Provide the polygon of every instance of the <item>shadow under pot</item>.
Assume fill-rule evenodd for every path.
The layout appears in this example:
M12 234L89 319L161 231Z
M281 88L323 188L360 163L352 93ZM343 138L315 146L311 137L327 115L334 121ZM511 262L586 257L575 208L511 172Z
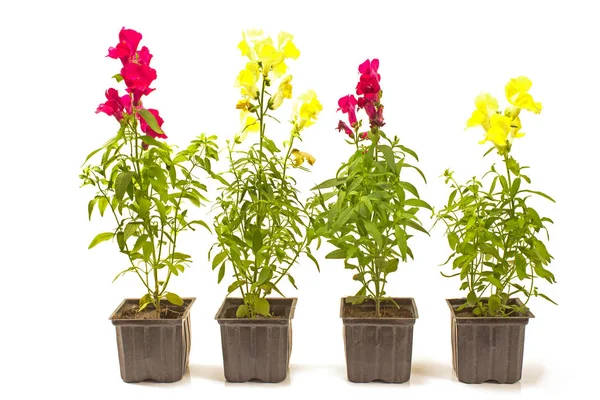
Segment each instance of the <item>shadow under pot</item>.
M400 308L390 302L381 305L381 317L375 317L375 303L371 299L355 306L346 302L346 298L341 299L341 315L344 327L344 339L348 380L357 383L364 383L378 381L393 383L403 383L410 379L411 372L413 337L413 328L418 314L416 305L413 298L393 298Z
M465 303L466 299L447 299L451 314L451 331L453 366L459 381L466 383L481 383L485 382L514 383L521 380L525 337L525 328L529 321L534 316L529 310L525 315L521 314L513 317L475 317L469 311L457 312L457 308ZM509 299L512 304L524 305L519 299Z
M117 344L121 376L124 382L132 383L146 381L152 381L164 383L179 381L188 367L191 342L190 310L196 298L184 298L184 306L175 306L165 301L161 303L161 319L156 319L155 308L150 305L141 312L137 312L139 305L139 299L125 299L109 318L116 327Z
M244 318L236 318L236 310L244 301L240 298L226 298L217 313L215 318L220 325L222 342L223 359L225 379L229 382L247 382L252 380L270 383L276 383L285 380L287 376L292 346L292 321L297 301L297 298L268 298L272 317L264 317L260 316L254 319Z

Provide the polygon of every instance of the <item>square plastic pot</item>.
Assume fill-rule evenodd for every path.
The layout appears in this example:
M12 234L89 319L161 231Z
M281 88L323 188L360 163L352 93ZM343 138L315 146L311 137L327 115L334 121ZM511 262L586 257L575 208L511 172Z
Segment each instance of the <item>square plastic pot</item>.
M226 380L230 382L247 382L253 380L270 383L276 383L285 380L287 376L292 346L292 321L297 301L297 298L267 298L272 311L278 318L260 318L252 319L235 317L237 308L243 303L242 298L226 298L215 317L220 325L222 342L224 373Z
M413 329L418 313L416 305L413 298L393 298L400 306L410 307L413 317L409 318L392 317L378 318L364 318L344 317L344 312L347 305L345 297L341 299L341 315L344 326L344 339L348 380L352 382L363 383L378 381L393 383L402 383L410 380L411 370L413 339ZM375 310L375 303L366 301L363 304L352 306ZM396 307L391 304L386 306Z
M481 383L485 382L514 383L521 380L525 337L525 328L529 321L534 316L529 310L525 316L513 317L465 317L456 315L456 308L465 303L466 299L448 299L447 302L451 312L451 331L453 366L459 381L466 383ZM517 299L510 299L515 304L523 305L521 301Z
M145 320L125 319L117 319L116 316L124 306L139 305L139 299L125 299L109 318L116 328L117 344L121 376L123 381L131 383L150 380L157 382L173 382L181 380L188 366L191 341L190 310L196 298L183 298L185 310L182 318L176 319Z

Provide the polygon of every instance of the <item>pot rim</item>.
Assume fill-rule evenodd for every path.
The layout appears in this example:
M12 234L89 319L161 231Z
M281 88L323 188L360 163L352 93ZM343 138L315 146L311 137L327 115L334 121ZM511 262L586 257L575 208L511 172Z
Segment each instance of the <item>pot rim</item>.
M125 304L129 302L139 302L139 298L125 298L113 312L108 319L115 325L177 325L189 318L190 311L196 299L195 297L183 297L182 300L189 301L181 318L167 319L151 319L143 320L116 318L114 317Z
M272 301L279 302L291 302L289 314L287 318L263 318L259 319L237 318L231 318L221 317L228 302L235 301L243 301L242 297L232 297L226 296L214 317L220 323L226 323L230 324L234 323L247 324L288 324L294 317L294 316L298 298L294 297L266 297L265 299L271 304Z
M418 314L418 310L414 298L410 297L391 297L393 300L402 305L408 306L412 307L413 317L344 317L344 309L347 304L345 300L349 297L341 297L340 314L340 318L342 318L344 322L357 323L365 322L368 323L379 322L386 323L394 322L407 323L411 322L413 323L419 318Z
M520 320L527 320L531 318L535 318L535 316L528 308L526 315L522 315L513 317L497 317L499 316L491 317L462 316L457 316L454 306L461 305L466 301L466 298L452 298L450 299L446 299L446 302L450 309L453 318L460 320L479 321L483 322L496 321L512 321L517 322ZM515 297L508 299L515 301L519 305L524 305L520 299Z

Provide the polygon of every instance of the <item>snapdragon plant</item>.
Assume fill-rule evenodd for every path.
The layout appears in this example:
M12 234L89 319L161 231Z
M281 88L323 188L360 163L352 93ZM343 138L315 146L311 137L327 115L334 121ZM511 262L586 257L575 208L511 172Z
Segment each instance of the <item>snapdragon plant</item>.
M184 305L181 297L168 290L170 280L184 271L191 264L191 256L176 250L179 234L196 226L208 227L202 220L192 220L188 212L189 204L199 208L205 200L206 185L198 178L197 173L203 171L212 176L211 160L217 160L218 154L215 137L202 135L195 140L184 150L174 154L173 148L160 140L168 138L162 130L163 121L157 110L145 108L141 99L154 90L149 87L156 76L156 71L149 66L152 56L147 48L137 49L142 36L138 32L124 28L119 34L120 42L116 47L109 49L109 57L122 60L123 68L114 78L119 82L124 81L127 87L127 93L121 97L116 89L108 89L106 93L107 101L99 106L96 112L102 112L115 117L119 124L119 129L116 135L86 158L81 178L84 186L93 186L97 192L88 205L89 219L96 208L102 217L107 214L114 218L116 226L113 230L99 234L90 242L89 249L107 240L115 239L120 252L127 256L129 265L118 274L114 280L126 274L132 274L138 277L146 292L139 300L139 312L149 305L154 305L157 319L161 317L161 299L176 305Z
M356 91L358 99L353 95L343 96L338 103L341 111L348 114L349 123L339 121L338 129L348 135L347 143L354 146L355 150L348 160L341 166L334 178L327 180L312 189L319 192L312 200L312 206L319 211L314 223L317 236L325 238L338 249L327 254L326 259L344 259L345 268L356 271L353 279L359 283L360 288L356 294L347 298L348 303L359 304L370 298L375 302L375 316L381 317L381 302L389 301L398 306L385 290L389 274L397 271L400 261L406 262L409 257L414 258L409 242L415 230L427 234L417 216L418 211L423 208L432 210L428 203L421 199L416 187L406 179L406 171L414 170L426 181L423 172L411 162L411 158L418 162L418 157L415 152L402 144L397 136L390 138L384 132L382 93L380 86L379 60L366 61L359 66L360 78ZM369 130L362 131L362 122L356 117L357 108L365 111L369 119Z
M541 297L554 303L550 298L540 292L537 285L540 278L550 283L555 283L555 276L546 268L552 259L543 240L543 236L549 239L547 226L553 220L541 216L531 205L530 198L539 197L555 202L551 197L542 192L529 189L530 179L526 174L527 167L520 165L511 154L514 139L522 137L520 115L522 109L540 114L542 106L528 93L532 83L527 77L519 77L511 80L506 86L506 97L511 105L503 113L498 110L498 101L489 94L481 94L475 99L476 109L467 123L467 127L481 126L486 134L481 143L492 142L493 146L485 154L496 153L501 159L501 166L492 165L489 172L480 180L474 177L465 184L458 183L450 170L445 170L444 177L451 190L447 203L437 214L438 221L445 222L447 239L452 252L445 264L451 263L453 272L446 277L459 277L462 282L460 289L467 291L466 301L458 310L469 307L475 316L507 316L523 314L528 310L526 306L532 296ZM510 300L517 295L525 296L525 300L522 306Z
M241 113L243 129L227 146L229 170L216 203L217 213L213 224L218 239L212 250L212 269L218 269L218 282L222 281L228 269L234 280L228 287L228 294L238 291L244 301L235 314L239 318L273 317L267 297L274 292L284 296L279 287L284 278L297 287L290 270L304 253L318 265L309 247L314 236L311 226L311 215L301 199L291 169L309 170L302 165L306 161L311 166L315 160L310 154L300 151L296 147L304 130L313 124L322 108L313 91L309 91L297 99L290 123L290 132L281 145L267 135L267 125L278 123L274 113L286 99L292 99L292 75L285 75L287 69L286 60L298 58L299 52L292 40L292 35L283 32L279 34L277 43L269 37L264 37L261 30L245 32L239 47L243 55L248 58L245 68L238 74L237 85L241 89L242 97L237 106Z

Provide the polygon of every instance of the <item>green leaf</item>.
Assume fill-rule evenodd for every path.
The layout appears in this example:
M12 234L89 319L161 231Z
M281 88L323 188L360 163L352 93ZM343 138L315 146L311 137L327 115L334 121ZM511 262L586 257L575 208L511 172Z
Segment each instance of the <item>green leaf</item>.
M161 149L168 151L169 151L169 147L164 143L159 141L152 137L148 135L145 135L140 137L140 138L143 142L149 146L154 146Z
M331 178L333 179L329 179L314 187L310 190L316 190L334 187L341 184L345 182L347 178Z
M120 251L124 251L126 245L123 232L118 232L116 235L117 242L119 247Z
M535 272L540 278L544 278L545 279L551 283L555 283L556 281L554 275L549 271L540 265L535 265L534 268Z
M201 226L208 230L211 234L212 232L212 231L208 225L202 220L196 220L189 222L188 225L192 225L196 224Z
M93 151L87 156L85 160L82 164L82 166L92 157L100 151L110 146L111 146L119 139L119 135L116 135L118 136L112 138L106 142L103 146Z
M396 171L396 165L394 153L391 147L387 145L379 145L378 148L382 153L383 154L389 169L393 172L395 173Z
M338 249L331 252L324 257L327 259L345 259L346 257L346 250L342 249Z
M105 197L99 197L98 200L98 208L101 216L103 217L105 211L109 203L107 198Z
M157 121L153 114L147 110L143 108L141 108L136 112L140 115L153 131L159 134L164 134Z
M357 295L355 296L348 296L346 299L346 303L349 303L354 305L359 304L361 304L366 298L366 296Z
M125 171L127 172L122 172L118 174L116 178L114 187L115 191L115 195L118 200L121 201L123 197L126 192L128 187L132 180L134 173L130 171Z
M399 145L400 148L405 152L409 154L413 157L414 157L416 161L419 161L417 154L412 150L402 145Z
M150 199L149 201L148 199L141 197L143 198L139 198L138 203L139 201L139 213L142 217L148 214L149 213L149 209L151 205Z
M184 303L183 299L180 298L177 294L169 292L169 293L166 294L166 299L171 303L178 306L182 306Z
M175 260L186 260L191 258L191 256L187 254L179 252L173 252L170 257Z
M133 249L130 250L130 253L134 253L138 251L142 248L143 242L144 244L148 237L146 234L143 234L137 239L134 245Z
M91 220L91 216L93 212L94 207L97 201L97 198L93 198L88 204L88 215L90 222Z
M501 304L501 300L499 296L497 295L491 295L488 300L488 306L491 312L491 313L495 313L496 311L500 309Z
M144 309L150 304L151 304L153 300L150 294L146 293L139 301L139 307L138 312L142 311Z
M405 231L402 229L397 225L395 227L394 225L395 233L395 237L402 256L402 260L406 261L407 249L407 241Z
M521 178L517 178L513 181L511 189L511 196L516 196L519 190L521 182Z
M527 278L527 273L526 271L527 263L524 257L519 253L517 253L515 257L515 268L517 273L518 279L523 280Z
M406 220L399 222L402 224L417 230L426 234L429 235L429 232L423 228L420 224L414 221L410 220Z
M264 284L271 279L273 275L273 271L268 267L263 267L260 272L257 282L256 281L257 286L260 286Z
M404 204L408 206L420 207L432 210L432 207L426 202L420 199L414 198L409 199L405 200Z
M256 228L252 237L252 250L254 254L257 254L263 246L263 240L262 233L260 228Z
M288 279L289 281L296 290L298 290L297 286L296 285L295 280L291 275L287 274Z
M90 249L94 247L98 244L102 242L106 241L110 239L114 236L114 232L104 232L106 233L101 233L96 236L92 241L89 246L88 249Z
M225 260L227 256L226 252L222 252L218 254L213 258L212 266L212 270L213 270L218 266Z
M141 224L142 223L136 222L131 222L126 225L126 226L124 230L124 239L125 241L131 237L137 230Z
M364 219L363 223L367 231L371 237L375 240L376 243L380 248L383 244L383 239L381 234L379 230L376 225L372 222Z
M234 282L228 287L228 294L230 294L241 286L245 284L246 282L242 280L238 280Z
M271 316L269 315L270 307L269 303L266 299L262 298L259 298L255 300L254 305L254 309L257 313L266 317Z
M395 258L388 261L385 269L385 273L392 273L398 270L399 260Z
M553 198L549 196L544 193L538 191L528 190L522 190L518 193L530 193L538 195L547 199L553 202L556 202Z
M112 78L116 80L118 84L119 83L123 80L123 78L121 74L120 74L115 74Z
M487 276L486 279L492 284L499 289L501 289L503 288L502 284L500 280L492 276Z
M318 262L316 258L310 252L306 252L308 253L305 253L313 262L317 268L317 269L320 273L320 267Z
M477 297L475 293L471 291L467 296L467 302L470 307L472 307L476 305L477 301Z
M459 241L458 235L454 232L450 232L447 236L448 241L449 245L452 250L455 250L457 245Z
M538 296L543 298L552 303L556 305L558 305L557 303L547 296L541 293L536 293L536 296Z
M219 270L218 275L218 283L220 283L224 277L226 264L222 264Z
M143 254L143 258L146 263L148 263L154 249L153 243L146 241L148 242L144 242L142 246Z
M236 311L236 318L244 318L249 316L249 313L248 308L245 304L241 304Z
M168 267L171 272L172 273L176 276L180 275L179 274L179 271L175 265L170 262L167 262Z

